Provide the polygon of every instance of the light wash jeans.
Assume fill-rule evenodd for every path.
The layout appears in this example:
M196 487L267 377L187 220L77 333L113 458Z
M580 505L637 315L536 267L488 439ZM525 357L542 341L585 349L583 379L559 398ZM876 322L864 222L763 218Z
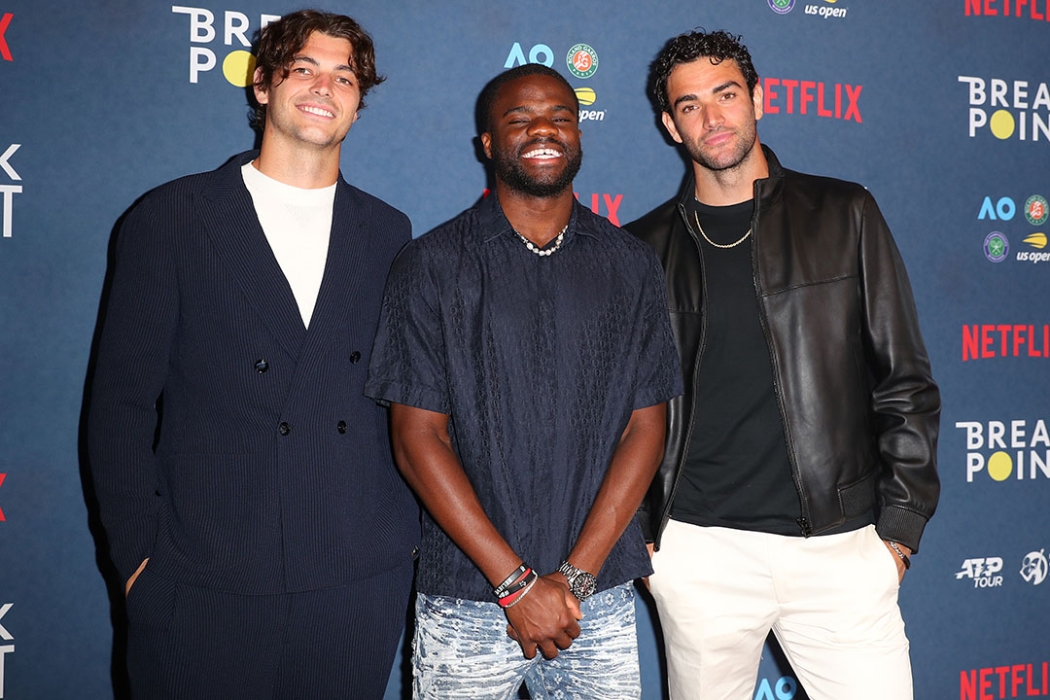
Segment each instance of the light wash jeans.
M629 583L594 594L580 605L585 618L580 621L581 633L567 650L560 651L555 659L545 659L539 651L533 660L525 659L519 644L507 636L507 619L498 604L422 594L417 595L413 662L414 668L413 697L420 700L513 700L524 680L532 700L638 700L641 696L633 584Z

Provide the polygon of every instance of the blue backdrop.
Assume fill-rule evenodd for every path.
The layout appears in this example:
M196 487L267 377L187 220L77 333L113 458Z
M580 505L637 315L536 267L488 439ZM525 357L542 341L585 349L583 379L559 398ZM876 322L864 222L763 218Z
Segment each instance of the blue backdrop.
M787 167L860 181L876 195L908 265L944 406L939 456L944 495L900 594L913 652L917 699L1050 697L1050 583L1045 582L1050 544L1050 409L1050 337L1047 199L1050 193L1050 0L738 0L564 3L551 0L330 1L326 8L357 17L376 39L379 70L387 75L345 143L342 167L347 179L407 212L418 235L475 202L487 180L473 144L475 99L484 83L503 68L525 61L545 62L563 73L585 100L584 165L575 185L581 201L618 223L628 222L673 195L685 174L684 161L663 135L645 92L648 65L667 38L698 25L743 33L764 84L767 105L758 130ZM183 174L211 169L252 144L244 83L250 39L267 18L302 6L282 0L196 0L193 6L141 0L0 0L0 491L0 699L112 697L113 624L85 495L78 429L84 386L112 226L144 191ZM762 662L757 699L802 698L790 671L771 651ZM643 608L641 628L645 698L662 697L656 626ZM596 71L573 74L566 59L583 43L596 56ZM401 677L395 673L388 697L401 698Z

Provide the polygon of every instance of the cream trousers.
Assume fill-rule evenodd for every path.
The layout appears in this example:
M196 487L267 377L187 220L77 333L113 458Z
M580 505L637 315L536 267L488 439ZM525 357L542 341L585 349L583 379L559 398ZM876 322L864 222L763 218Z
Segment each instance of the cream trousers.
M803 538L693 525L671 520L663 534L661 550L654 555L650 583L664 634L671 700L753 700L761 652L769 630L773 631L810 700L911 700L913 696L908 642L898 604L898 574L893 556L871 526L844 534Z

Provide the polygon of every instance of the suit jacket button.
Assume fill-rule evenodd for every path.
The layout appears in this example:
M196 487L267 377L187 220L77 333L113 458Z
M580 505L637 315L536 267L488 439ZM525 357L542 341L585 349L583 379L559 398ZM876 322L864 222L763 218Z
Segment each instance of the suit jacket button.
M348 428L346 421L340 420L337 425L337 429L340 434L345 434Z
M356 350L351 353L349 357L350 363L355 363L359 362L361 358L361 353Z
M291 426L286 422L281 422L278 427L279 433L283 436L287 436L291 431Z
M268 369L268 362L264 359L260 359L255 362L254 366L255 370L259 373L265 373Z

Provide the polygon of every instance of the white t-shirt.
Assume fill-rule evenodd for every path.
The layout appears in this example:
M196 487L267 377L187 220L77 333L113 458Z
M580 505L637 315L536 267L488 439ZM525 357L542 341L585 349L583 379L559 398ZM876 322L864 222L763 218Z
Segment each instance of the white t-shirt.
M317 298L325 269L331 229L336 185L315 189L304 189L284 184L265 175L248 162L241 169L244 183L252 198L259 221L271 248L292 290L304 323L308 327Z

